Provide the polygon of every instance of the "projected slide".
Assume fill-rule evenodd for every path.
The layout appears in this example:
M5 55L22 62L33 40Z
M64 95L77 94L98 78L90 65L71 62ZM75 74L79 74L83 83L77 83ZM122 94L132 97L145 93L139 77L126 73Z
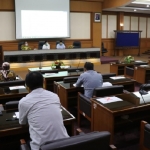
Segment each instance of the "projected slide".
M21 24L22 38L38 38L55 37L66 37L68 36L67 23L67 12L63 11L47 11L25 10L21 10Z

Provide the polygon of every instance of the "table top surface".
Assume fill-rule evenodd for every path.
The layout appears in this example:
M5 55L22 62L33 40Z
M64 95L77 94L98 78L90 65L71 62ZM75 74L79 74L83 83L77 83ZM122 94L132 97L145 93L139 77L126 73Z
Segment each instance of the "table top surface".
M15 112L10 112L2 111L2 115L0 117L0 132L4 131L2 130L7 130L7 129L9 130L14 128L21 127L20 123L19 125L19 121L18 119L11 121L6 121L6 119L10 119L10 120L15 117L12 116L15 116ZM63 107L62 106L60 110L61 112L63 117L63 121L66 122L71 120L75 120L75 117Z
M129 83L133 82L134 84L135 80L128 78L122 78L124 79L119 79L115 80L111 79L104 79L103 82L109 82L115 85L116 84L120 84ZM66 89L68 89L77 88L72 85L76 82L66 83L62 82L64 81L58 81L57 84L58 84L65 88Z
M75 72L61 71L57 73L51 73L43 74L44 79L45 78L49 78L60 77L75 76L79 75L83 72L77 72L79 71Z
M56 53L54 54L64 53L62 54L67 53L75 53L80 52L78 53L83 52L100 52L100 48L79 48L75 49L66 49L60 50L56 49L44 50L30 50L24 51L20 50L12 51L4 51L4 56L15 55L23 55L38 54L52 54Z
M141 64L145 65L149 63L145 61L142 61L138 60L140 61L135 61L130 63L126 63L122 62L118 63L115 63L113 62L109 64L111 65L124 66L137 65L143 65Z
M0 97L10 96L15 95L22 94L26 94L30 92L25 88L23 89L11 89L8 87L6 88L0 88ZM15 87L15 86L14 85L14 87ZM17 86L16 85L16 87L17 87Z

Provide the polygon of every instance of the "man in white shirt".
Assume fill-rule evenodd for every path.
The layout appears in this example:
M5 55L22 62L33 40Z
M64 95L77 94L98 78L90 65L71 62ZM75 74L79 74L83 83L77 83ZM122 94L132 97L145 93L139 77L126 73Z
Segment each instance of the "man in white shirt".
M50 49L50 45L46 40L42 47L42 49Z
M63 123L63 120L62 115L60 109L60 102L59 97L55 94L51 92L44 89L43 88L43 78L40 72L31 72L26 75L26 77L25 82L27 86L31 91L26 97L22 98L19 102L19 123L22 124L26 124L28 121L31 141L30 144L32 150L39 150L40 146L47 142L54 140L65 138L69 137Z
M56 48L59 49L65 49L65 46L63 42L61 41L57 44Z

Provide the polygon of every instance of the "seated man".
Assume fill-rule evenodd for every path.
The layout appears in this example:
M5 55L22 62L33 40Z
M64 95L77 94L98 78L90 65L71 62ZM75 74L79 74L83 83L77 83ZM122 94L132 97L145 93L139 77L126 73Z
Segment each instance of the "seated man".
M16 76L14 72L12 71L10 71L10 64L8 62L4 62L2 65L2 70L0 70L0 81L9 81L16 80Z
M42 49L50 49L50 45L46 40L42 47Z
M60 109L60 102L59 97L55 94L51 92L44 89L43 88L43 76L38 72L31 72L26 75L26 77L25 82L27 86L31 91L26 97L22 98L19 102L19 123L22 124L29 124L29 129L31 141L30 144L32 150L39 150L39 147L46 142L50 141L69 137L64 126L63 121L62 115Z
M65 49L65 46L63 42L61 41L57 44L56 48L59 49Z
M27 41L21 46L21 50L31 50L31 49L28 45Z
M93 70L94 68L94 67L93 63L89 62L86 62L84 66L84 70L85 72L81 74L76 83L76 87L80 87L83 83L84 91L84 95L89 98L92 98L94 88L102 87L103 81L102 75Z

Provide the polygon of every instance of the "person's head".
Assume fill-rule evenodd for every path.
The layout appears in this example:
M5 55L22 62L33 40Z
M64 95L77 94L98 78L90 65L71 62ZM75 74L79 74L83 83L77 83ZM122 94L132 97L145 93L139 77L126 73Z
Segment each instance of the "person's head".
M59 43L61 46L63 43L61 39Z
M42 88L43 86L43 77L41 73L39 72L30 72L26 75L25 82L27 86L31 91L38 88Z
M28 42L26 40L24 45L27 46L28 46Z
M8 71L9 71L10 67L10 64L8 62L4 62L2 65L2 69Z
M84 69L85 71L90 70L94 70L94 64L90 62L86 62L84 65Z

